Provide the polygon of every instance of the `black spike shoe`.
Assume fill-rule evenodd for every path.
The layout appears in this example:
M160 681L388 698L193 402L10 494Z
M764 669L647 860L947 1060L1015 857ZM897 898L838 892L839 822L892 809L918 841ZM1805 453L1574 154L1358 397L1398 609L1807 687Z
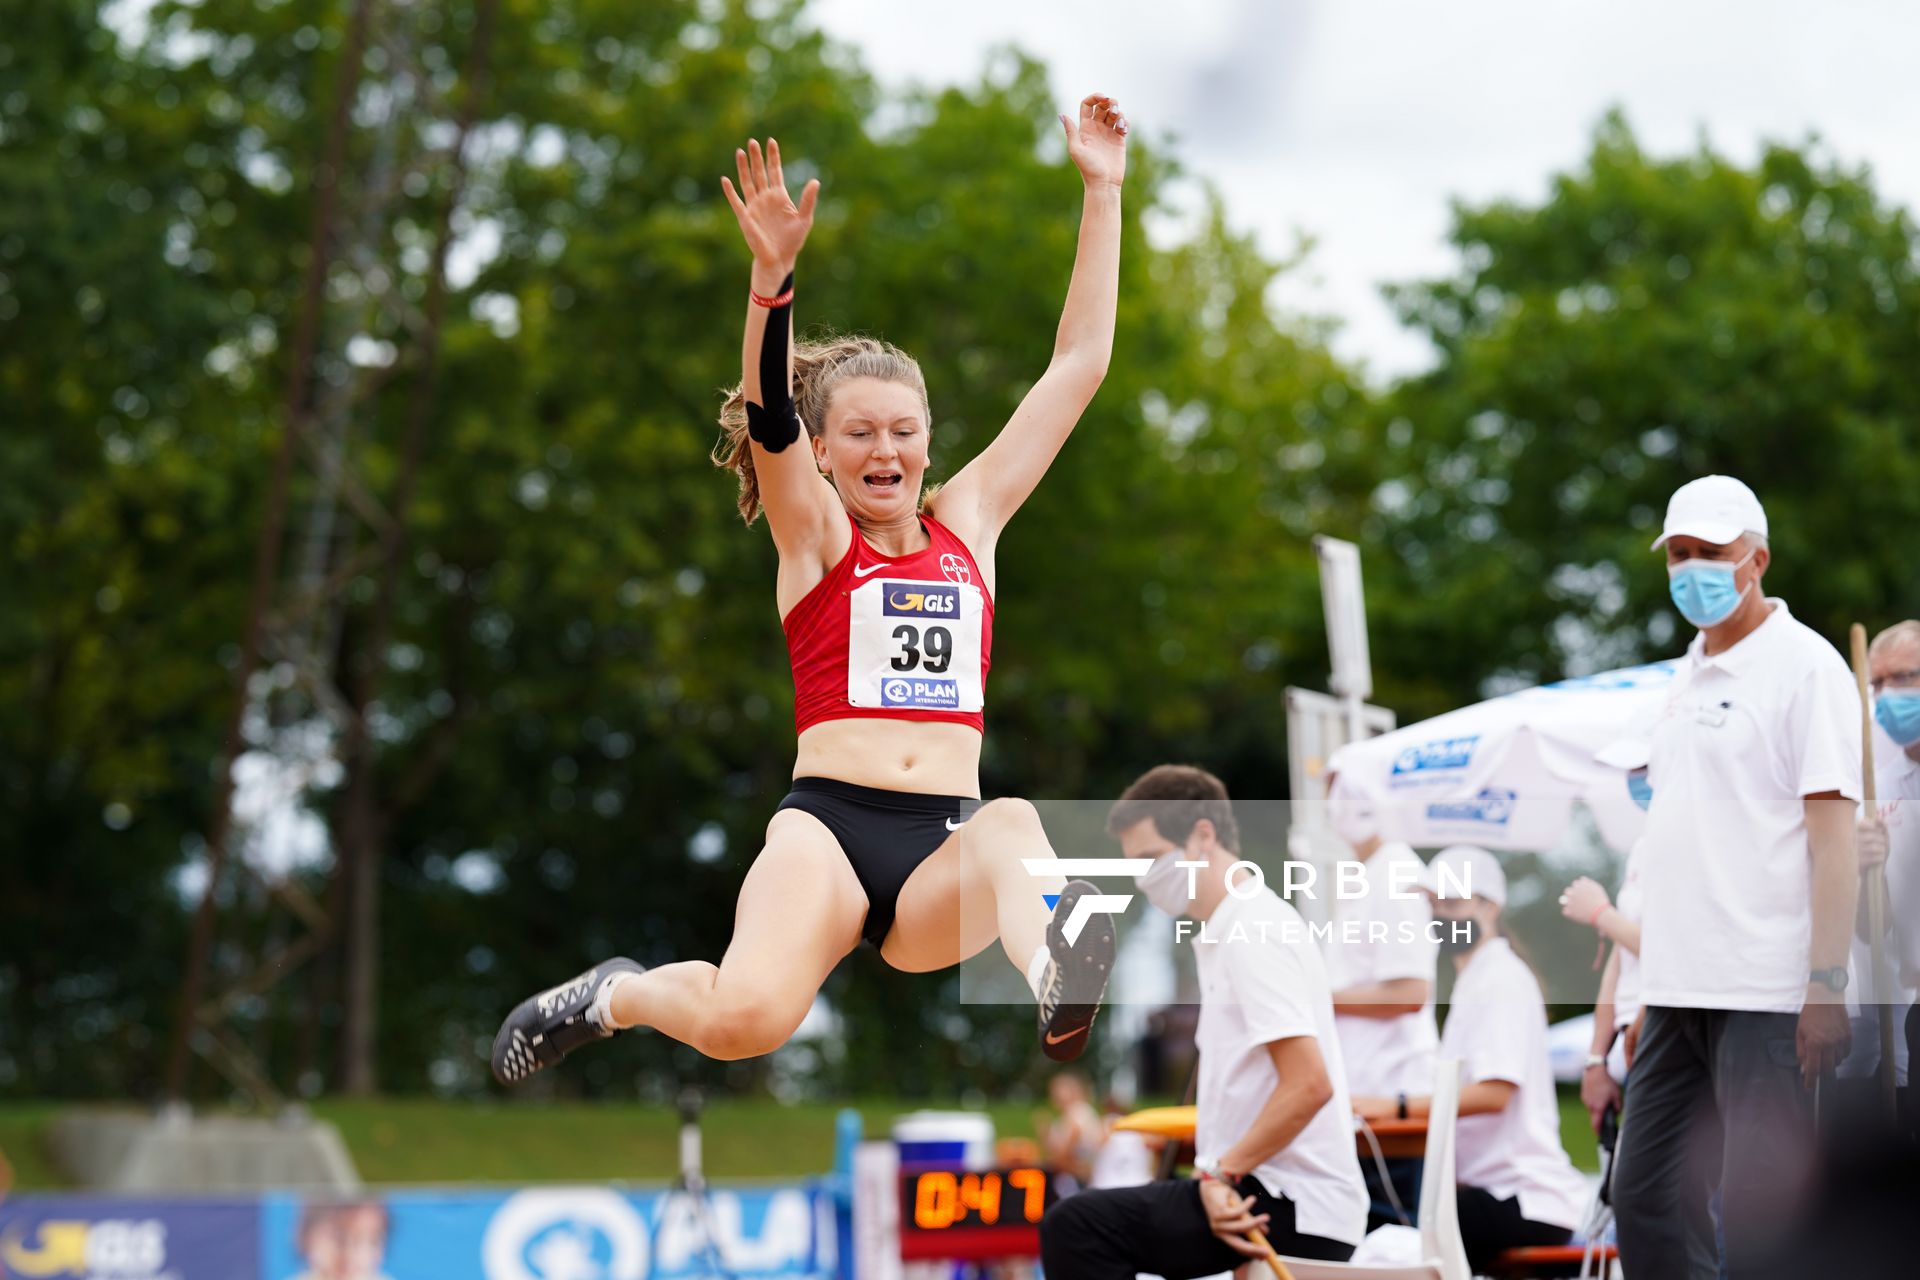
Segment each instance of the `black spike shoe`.
M491 1051L492 1075L503 1085L519 1084L546 1067L553 1066L580 1045L612 1036L615 1030L604 1027L591 1015L600 986L621 974L645 972L643 967L630 959L615 957L558 986L526 999L511 1012L498 1032Z
M1087 895L1099 893L1095 886L1083 880L1068 881L1056 903L1046 936L1050 958L1043 979L1037 1014L1042 1051L1052 1060L1066 1062L1080 1058L1090 1039L1090 1030L1112 971L1116 950L1116 933L1112 915L1104 912L1087 916L1076 940L1069 945L1065 929L1077 904Z

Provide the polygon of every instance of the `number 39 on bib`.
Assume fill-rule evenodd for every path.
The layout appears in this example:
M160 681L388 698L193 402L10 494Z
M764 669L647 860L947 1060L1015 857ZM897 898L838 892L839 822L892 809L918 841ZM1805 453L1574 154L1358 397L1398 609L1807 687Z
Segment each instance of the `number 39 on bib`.
M850 593L848 700L852 707L977 712L984 706L981 670L982 591L972 584L903 580L873 580Z

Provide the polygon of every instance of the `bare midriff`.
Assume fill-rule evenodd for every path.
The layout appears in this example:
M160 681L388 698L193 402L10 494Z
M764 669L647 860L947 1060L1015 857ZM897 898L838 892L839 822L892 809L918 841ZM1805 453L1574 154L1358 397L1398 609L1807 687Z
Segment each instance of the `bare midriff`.
M978 770L982 739L980 732L965 724L936 721L916 721L876 717L828 720L809 726L799 737L794 777L820 777L886 790L979 798Z

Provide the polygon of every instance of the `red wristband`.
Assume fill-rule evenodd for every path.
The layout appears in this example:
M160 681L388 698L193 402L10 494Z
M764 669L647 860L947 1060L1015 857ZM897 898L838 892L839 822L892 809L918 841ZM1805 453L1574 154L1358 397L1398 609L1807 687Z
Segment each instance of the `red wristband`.
M794 298L794 289L790 287L775 297L768 297L759 294L750 288L749 293L750 300L753 304L764 308L773 309L788 305Z
M1590 927L1598 928L1599 921L1606 912L1611 909L1611 903L1603 903L1592 916L1589 921Z

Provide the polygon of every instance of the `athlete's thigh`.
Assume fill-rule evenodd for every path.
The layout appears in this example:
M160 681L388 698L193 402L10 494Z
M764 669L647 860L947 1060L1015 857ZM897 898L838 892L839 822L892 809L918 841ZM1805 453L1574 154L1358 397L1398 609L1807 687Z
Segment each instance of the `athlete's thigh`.
M808 1005L838 961L858 945L867 908L866 896L838 843L822 823L805 812L783 809L769 823L765 845L750 868L739 890L733 935L720 965L717 986L724 990L741 981L773 1003L786 1005L799 1000Z
M992 944L999 936L995 889L981 859L968 850L970 821L951 835L910 874L897 899L894 923L882 943L882 958L894 968L911 972L926 972L954 966Z

